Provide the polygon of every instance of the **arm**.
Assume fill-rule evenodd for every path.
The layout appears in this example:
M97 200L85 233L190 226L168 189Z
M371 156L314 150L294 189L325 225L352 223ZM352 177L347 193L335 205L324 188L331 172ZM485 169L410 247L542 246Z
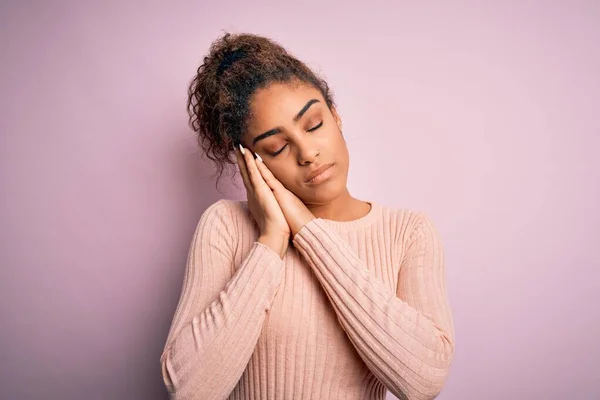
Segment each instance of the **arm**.
M405 250L399 273L399 281L396 292L391 291L369 270L351 247L331 228L318 218L309 222L294 236L293 243L313 269L330 300L340 323L358 352L369 368L393 394L402 399L433 399L438 395L448 373L454 351L453 323L446 295L443 251L437 232L428 216L423 213L417 213L413 229L406 241Z
M279 255L264 244L256 242L233 276L233 252L236 240L232 229L235 225L226 201L219 201L208 208L199 221L190 248L182 290L165 346L160 358L163 380L171 399L181 400L226 398L238 382L254 350L267 312L271 305L280 283L283 269L283 262Z

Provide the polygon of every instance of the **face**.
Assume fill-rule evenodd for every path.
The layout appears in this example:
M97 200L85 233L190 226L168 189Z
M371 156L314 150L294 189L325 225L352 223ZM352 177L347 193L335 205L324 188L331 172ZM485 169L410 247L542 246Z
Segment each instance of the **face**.
M324 204L334 199L346 190L349 161L348 151L341 130L341 122L336 110L330 110L320 92L310 85L295 82L283 84L278 83L257 91L252 97L250 105L251 116L249 120L248 129L244 137L244 146L259 154L267 166L278 180L306 204ZM334 166L312 182L307 182L309 175L319 168L330 164Z

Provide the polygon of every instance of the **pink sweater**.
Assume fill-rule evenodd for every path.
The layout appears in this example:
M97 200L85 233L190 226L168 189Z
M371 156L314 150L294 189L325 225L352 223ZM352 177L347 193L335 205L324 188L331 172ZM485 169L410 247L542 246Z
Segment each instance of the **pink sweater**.
M371 201L371 212L356 220L343 222L317 218L306 224L294 237L283 259L267 246L257 242L259 231L247 207L247 202L222 199L211 205L201 217L191 244L181 295L161 358L162 376L171 399L181 400L194 399L384 399L388 389L401 399L433 399L440 391L447 376L454 352L454 327L446 293L443 249L437 231L428 215L422 212L390 208Z

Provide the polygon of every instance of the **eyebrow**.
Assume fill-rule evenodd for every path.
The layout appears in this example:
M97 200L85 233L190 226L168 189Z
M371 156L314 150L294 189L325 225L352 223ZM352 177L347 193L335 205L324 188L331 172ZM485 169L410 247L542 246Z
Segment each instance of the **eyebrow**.
M265 132L261 134L254 138L252 142L253 146L259 141L273 135L277 134L281 132L281 127L276 127ZM310 99L305 105L297 114L293 119L296 124L299 120L308 110L313 104L320 102L320 100L316 99Z

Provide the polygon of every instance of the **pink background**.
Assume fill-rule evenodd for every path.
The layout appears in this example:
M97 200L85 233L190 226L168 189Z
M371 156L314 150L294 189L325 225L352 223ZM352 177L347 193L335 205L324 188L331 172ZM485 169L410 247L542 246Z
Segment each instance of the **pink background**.
M222 197L245 199L245 193L223 181L221 194L215 190L212 166L201 158L186 119L185 105L187 84L209 45L223 30L253 32L273 37L328 78L338 101L351 156L349 187L354 196L391 206L423 209L431 214L440 231L446 248L448 290L456 325L456 357L440 399L590 399L598 397L600 313L597 304L600 287L600 161L600 2L564 1L448 2L368 2L364 5L325 1L260 4L255 2L41 1L3 1L0 10L1 75L0 162L1 187L0 232L1 399L166 399L158 362L180 292L188 247L197 221L207 206Z

